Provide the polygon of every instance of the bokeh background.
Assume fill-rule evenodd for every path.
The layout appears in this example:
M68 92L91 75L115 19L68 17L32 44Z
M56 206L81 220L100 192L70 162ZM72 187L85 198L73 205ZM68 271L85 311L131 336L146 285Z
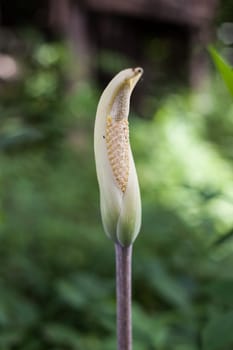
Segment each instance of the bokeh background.
M233 0L192 0L188 1L162 0L68 0L32 1L0 1L0 350L115 350L115 287L114 246L103 232L99 210L99 197L93 155L93 130L96 107L102 90L110 79L121 69L133 66L142 66L145 72L133 95L130 119L131 141L140 182L143 206L143 225L134 247L133 276L133 308L134 350L231 350L233 346L233 109L232 98L212 63L206 47L213 43L229 62L233 63Z

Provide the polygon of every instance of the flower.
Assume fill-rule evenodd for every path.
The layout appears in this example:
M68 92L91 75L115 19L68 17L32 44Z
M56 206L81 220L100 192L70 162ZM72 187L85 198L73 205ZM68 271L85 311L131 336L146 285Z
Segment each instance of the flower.
M94 146L97 176L100 190L100 201L102 221L106 233L110 238L124 246L130 245L135 239L139 232L141 224L141 204L140 193L137 175L129 141L129 137L128 118L131 93L143 72L142 68L130 68L119 72L111 81L105 89L100 99L97 109L94 134Z

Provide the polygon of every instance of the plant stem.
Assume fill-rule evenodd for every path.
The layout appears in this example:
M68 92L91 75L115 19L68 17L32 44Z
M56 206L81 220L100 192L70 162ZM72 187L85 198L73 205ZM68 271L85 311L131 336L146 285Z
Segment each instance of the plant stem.
M131 283L132 249L132 245L124 247L117 243L115 244L116 260L116 283L117 305L117 338L118 350L132 350L132 332L131 309Z

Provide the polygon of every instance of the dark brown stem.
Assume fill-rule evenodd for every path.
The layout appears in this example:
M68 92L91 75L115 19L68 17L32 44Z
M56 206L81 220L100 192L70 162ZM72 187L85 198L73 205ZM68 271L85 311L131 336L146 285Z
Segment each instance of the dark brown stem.
M119 244L115 244L116 258L116 282L117 304L117 338L118 350L132 350L132 333L131 310L131 276L132 254L132 245L124 247Z

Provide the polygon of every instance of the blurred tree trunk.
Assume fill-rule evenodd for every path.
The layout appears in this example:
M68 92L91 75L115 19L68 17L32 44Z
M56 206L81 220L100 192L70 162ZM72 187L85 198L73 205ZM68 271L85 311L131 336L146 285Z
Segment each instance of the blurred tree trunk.
M190 65L189 69L190 75L190 85L195 89L199 89L207 80L209 76L209 61L207 49L210 42L213 36L211 29L211 24L207 23L197 27L191 28L190 41Z
M91 71L91 46L89 37L88 22L88 17L85 13L85 10L80 7L78 1L75 2L71 0L50 0L49 21L52 28L63 36L70 46L73 53L71 72L71 79L73 82L87 79L90 75Z

